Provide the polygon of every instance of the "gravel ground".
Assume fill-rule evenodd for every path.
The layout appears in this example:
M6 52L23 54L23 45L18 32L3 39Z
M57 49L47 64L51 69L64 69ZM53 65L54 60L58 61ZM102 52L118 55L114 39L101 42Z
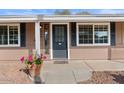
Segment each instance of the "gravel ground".
M94 71L96 72L92 72L92 76L89 80L85 81L79 82L79 84L124 84L124 71L103 71L105 72L99 71Z
M31 84L32 82L27 76L24 72L21 71L20 73L19 69L23 68L22 64L21 64L17 62L0 62L0 84Z

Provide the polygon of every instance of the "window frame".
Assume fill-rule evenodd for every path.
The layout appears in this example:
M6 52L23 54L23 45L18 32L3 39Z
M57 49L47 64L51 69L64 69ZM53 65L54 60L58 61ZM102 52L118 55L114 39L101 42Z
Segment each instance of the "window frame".
M6 45L0 45L0 47L20 47L20 24L19 23L17 24L0 24L0 26L7 26L7 30L8 40L8 44ZM9 26L17 26L18 28L18 44L10 44L9 41Z
M110 46L110 40L111 42L110 37L110 23L77 23L76 26L76 42L77 46ZM79 41L79 25L93 25L93 43L91 44L80 44ZM95 36L94 25L108 25L108 43L95 43Z

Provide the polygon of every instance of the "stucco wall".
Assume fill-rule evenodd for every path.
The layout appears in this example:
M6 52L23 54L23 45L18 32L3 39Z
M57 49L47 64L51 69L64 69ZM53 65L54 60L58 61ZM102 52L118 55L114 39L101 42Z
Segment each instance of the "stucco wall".
M122 44L122 24L123 23L120 22L116 23L115 27L116 25L116 46L121 46Z
M124 22L116 22L116 46L124 46Z
M116 22L116 45L115 46L111 48L111 59L124 59L124 22Z
M30 49L34 49L35 48L34 44L35 46L35 24L33 23L26 23L26 47Z
M112 60L117 59L124 59L124 48L120 48L116 47L117 48L111 48L111 59L114 59Z
M70 58L73 59L110 59L108 58L113 59L124 59L124 22L116 22L115 25L116 35L115 40L116 38L115 42L116 40L115 46L109 47L104 48L106 47L76 47L78 46L71 47L70 52ZM70 39L71 41L71 38Z
M106 47L100 46L96 47L98 46L86 46L88 47L82 46L71 46L71 38L74 38L72 37L71 36L71 27L70 29L70 59L90 59L88 60L92 59L96 60L95 59L97 60L98 59L108 59L108 49L107 45ZM71 26L71 24L69 25Z
M0 49L0 60L19 60L21 56L26 56L24 57L28 56L28 50L26 49Z
M34 23L26 23L26 46L24 47L1 47L0 50L0 60L19 60L20 57L23 56L27 57L29 55L30 51L30 49L34 48Z
M108 59L109 56L112 59L124 59L124 21L123 23L121 22L117 22L116 25L116 45L112 47L110 51L109 52L109 47L105 46L106 47L100 46L84 47L75 46L71 46L71 29L70 32L70 58L73 59ZM35 46L35 24L33 23L26 23L26 46L24 47L17 47L13 48L15 47L7 48L9 47L0 48L0 60L17 60L22 56L28 56L30 52L31 48L32 49L34 50ZM44 38L43 31L41 31L41 53L44 53L44 41L43 43ZM47 59L51 58L50 57L50 55L46 55L48 56Z
M89 48L85 47L86 48L82 47L74 47L76 48L71 48L70 51L70 58L73 59L108 59L108 48L104 47L106 48L102 47L104 48L98 47L87 47Z

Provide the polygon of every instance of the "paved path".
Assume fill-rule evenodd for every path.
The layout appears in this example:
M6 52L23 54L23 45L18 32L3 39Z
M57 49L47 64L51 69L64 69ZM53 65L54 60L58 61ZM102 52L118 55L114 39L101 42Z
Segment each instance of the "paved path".
M68 64L54 64L53 61L49 61L44 63L43 70L42 68L41 75L42 79L45 83L46 84L75 84L81 81L88 80L92 75L92 71L120 71L124 70L124 62L123 60L119 61L115 60L117 61L101 60L70 60Z
M44 68L42 72L41 70L42 74L42 77L43 79L46 84L73 84L77 83L81 80L86 80L91 77L92 73L92 69L89 68L86 64L81 61L76 61L76 63L74 62L70 62L67 64L53 64L52 60L51 62L49 62L45 63L43 68Z
M124 71L124 60L118 61L120 60L86 60L85 62L88 66L92 68L93 71Z

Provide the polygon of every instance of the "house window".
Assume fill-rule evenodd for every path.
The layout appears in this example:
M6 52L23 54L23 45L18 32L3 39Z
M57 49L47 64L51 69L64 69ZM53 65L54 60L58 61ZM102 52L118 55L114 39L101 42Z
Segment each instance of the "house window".
M80 23L77 25L77 45L110 45L110 29L109 25L110 27L109 23L89 23L91 24L85 23L87 24L83 23L84 24Z
M9 26L9 44L18 44L18 26Z
M0 26L0 45L8 45L8 31L7 28L8 30L7 26Z
M64 42L64 37L63 39L64 35L64 27L60 26L56 26L58 27L55 27L55 36L56 34L55 41L58 42Z
M20 42L19 37L20 39L19 30L19 25L12 24L8 25L10 24L4 24L6 25L3 24L1 25L0 26L0 46L19 46Z
M94 27L95 39L95 43L100 43L100 44L104 43L108 43L108 25L95 25Z
M82 44L92 44L93 42L93 26L91 25L80 25L79 28L79 43Z

